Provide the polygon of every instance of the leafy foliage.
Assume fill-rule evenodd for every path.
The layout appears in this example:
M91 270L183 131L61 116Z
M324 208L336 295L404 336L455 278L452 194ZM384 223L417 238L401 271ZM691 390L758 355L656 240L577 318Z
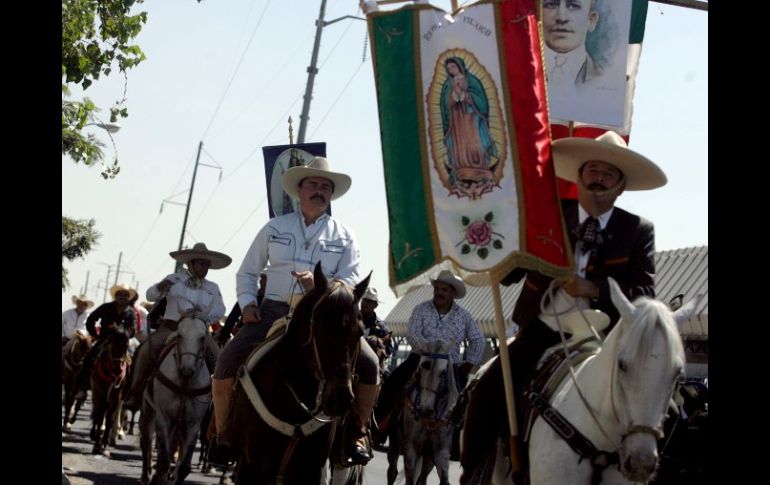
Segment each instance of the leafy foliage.
M62 0L62 155L67 155L76 163L83 163L90 166L104 160L103 145L92 135L84 135L82 131L85 125L94 120L100 121L95 114L99 109L87 97L78 102L68 99L70 92L68 85L79 85L85 90L102 75L110 75L115 67L125 76L126 71L146 58L140 47L131 43L147 20L146 12L130 15L131 8L144 0ZM122 104L126 101L124 89L123 97L110 108L110 122L115 123L119 117L124 118L128 116L127 108ZM113 178L119 171L117 153L114 162L110 165L103 164L102 177Z
M95 220L77 220L62 216L62 290L64 291L70 285L67 276L68 272L64 266L64 259L71 261L78 257L82 257L90 251L96 244L101 235L99 232L94 229Z

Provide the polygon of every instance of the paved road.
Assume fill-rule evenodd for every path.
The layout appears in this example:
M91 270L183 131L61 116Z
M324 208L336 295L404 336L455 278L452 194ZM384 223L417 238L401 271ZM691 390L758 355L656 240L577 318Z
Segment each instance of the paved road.
M137 483L141 473L141 453L138 440L138 424L135 429L136 434L119 441L117 447L110 449L111 457L90 454L93 444L89 438L90 420L90 398L80 411L71 433L62 433L62 465L66 480L63 475L63 485L67 480L73 485L124 485ZM375 451L375 457L365 469L364 483L368 485L387 484L386 476L387 462L384 452ZM191 484L219 484L219 474L202 475L196 465L199 458L199 450L197 447L193 459L193 470L185 482ZM460 470L458 462L451 462L450 471L450 483L459 483ZM435 472L428 478L428 485L438 485L438 478ZM399 464L401 472L396 484L404 484L403 465Z

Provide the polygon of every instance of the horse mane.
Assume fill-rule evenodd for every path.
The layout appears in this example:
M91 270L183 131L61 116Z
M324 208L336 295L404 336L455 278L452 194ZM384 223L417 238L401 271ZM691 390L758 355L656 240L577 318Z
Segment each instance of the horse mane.
M331 320L330 316L343 314L350 309L354 302L353 290L347 285L336 279L329 282L329 287L322 292L315 288L304 297L297 306L293 316L292 320L305 323L310 321L313 311L317 311L316 317L321 321L325 322ZM325 299L323 305L316 306L320 299L332 286L335 286ZM289 325L289 332L297 329L297 325Z
M668 307L662 302L646 297L639 297L633 303L636 308L634 312L634 321L626 328L618 350L618 357L630 362L637 362L644 355L648 354L656 339L656 332L661 332L665 338L667 354L669 358L669 369L674 366L675 360L671 357L683 354L683 347L676 323Z

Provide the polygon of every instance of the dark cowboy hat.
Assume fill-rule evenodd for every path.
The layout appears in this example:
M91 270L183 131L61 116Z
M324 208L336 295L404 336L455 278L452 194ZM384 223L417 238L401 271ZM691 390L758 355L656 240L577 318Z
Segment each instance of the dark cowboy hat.
M194 245L192 249L187 249L170 252L170 256L181 263L188 263L194 259L201 259L210 261L210 269L221 269L231 264L232 260L231 258L223 253L208 250L204 242L199 242Z

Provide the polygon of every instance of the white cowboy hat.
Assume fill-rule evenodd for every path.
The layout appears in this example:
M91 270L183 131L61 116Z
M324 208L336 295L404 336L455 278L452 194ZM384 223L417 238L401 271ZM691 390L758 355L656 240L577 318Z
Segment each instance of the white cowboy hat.
M612 165L618 169L624 174L625 182L625 190L649 190L661 187L667 183L667 177L657 165L647 158L628 148L624 138L612 131L607 131L595 139L574 137L560 139L553 142L552 146L555 170L557 176L572 182L577 182L579 169L586 161L601 161Z
M204 242L199 242L194 245L192 249L188 249L173 251L169 253L172 258L182 263L188 263L194 259L201 259L210 261L210 265L209 269L221 269L231 264L232 260L229 256L219 252L208 250Z
M89 299L86 295L80 294L82 295L73 295L72 298L72 303L76 305L77 305L78 302L84 302L87 304L87 308L89 308L93 307L95 303Z
M455 298L460 299L464 297L466 293L466 288L464 283L462 279L455 275L449 270L442 270L435 279L430 279L431 285L435 286L435 282L440 282L448 284L455 288Z
M364 299L372 301L379 303L380 301L378 298L378 293L375 287L368 287L362 299Z
M557 324L557 317L545 314L540 317L542 321L554 329L559 329L559 322L565 331L573 335L579 334L591 335L586 326L586 319L597 332L604 330L610 324L610 319L608 315L600 310L588 309L576 311L563 315L559 315Z
M305 166L292 167L283 174L282 179L282 186L285 192L295 199L299 199L298 190L298 186L302 179L309 177L321 177L330 180L334 185L334 190L329 200L334 200L342 196L349 190L352 180L348 175L332 171L329 161L323 157L316 156L309 161Z
M126 284L117 284L110 288L109 292L113 300L117 297L115 296L118 291L125 291L129 292L129 300L133 299L137 294L136 290L130 287Z

